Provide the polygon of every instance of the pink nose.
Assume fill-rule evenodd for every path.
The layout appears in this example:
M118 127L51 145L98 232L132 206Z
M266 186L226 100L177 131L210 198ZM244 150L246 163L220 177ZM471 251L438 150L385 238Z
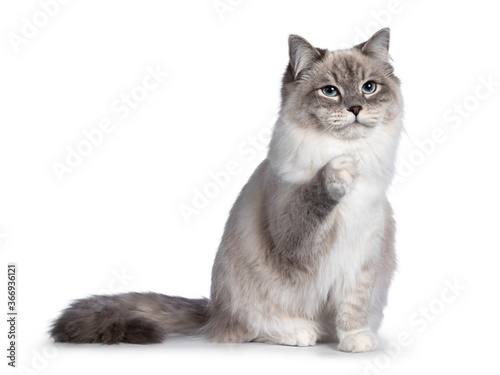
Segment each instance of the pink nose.
M361 106L353 106L348 109L348 111L353 112L355 116L357 116L362 108Z

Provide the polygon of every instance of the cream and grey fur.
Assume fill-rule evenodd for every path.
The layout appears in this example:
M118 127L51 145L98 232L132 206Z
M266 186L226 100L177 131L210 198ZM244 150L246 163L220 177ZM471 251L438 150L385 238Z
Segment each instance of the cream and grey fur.
M255 341L287 345L308 346L320 341L337 341L339 350L350 352L372 351L377 345L376 333L381 323L389 286L396 263L394 249L394 222L386 191L393 175L395 154L402 126L402 102L399 79L395 77L388 53L389 29L382 29L364 43L347 50L332 51L316 48L299 36L291 35L289 39L290 61L282 82L282 105L267 156L242 190L230 213L213 268L210 299L189 299L150 293L135 293L107 296L95 296L73 302L54 323L51 334L56 341L65 342L111 344L121 342L142 344L160 342L169 334L201 335L215 342L236 343ZM329 97L322 88L334 85L339 95ZM373 93L363 92L364 84L369 81L377 85Z

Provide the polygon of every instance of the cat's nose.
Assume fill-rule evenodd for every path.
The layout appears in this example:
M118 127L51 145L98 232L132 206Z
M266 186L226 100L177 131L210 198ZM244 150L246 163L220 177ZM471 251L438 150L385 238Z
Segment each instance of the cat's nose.
M356 116L357 116L362 108L361 106L351 106L351 107L347 110L351 112Z

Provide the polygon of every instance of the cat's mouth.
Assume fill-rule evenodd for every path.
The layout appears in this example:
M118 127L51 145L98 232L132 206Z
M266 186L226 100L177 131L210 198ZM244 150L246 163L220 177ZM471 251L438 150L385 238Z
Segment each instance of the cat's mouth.
M360 130L364 128L372 128L376 125L368 121L366 121L356 116L355 118L344 119L341 123L340 121L335 124L325 124L326 127L333 131L356 131L356 128Z
M361 120L357 117L351 121L348 125L349 126L361 126L365 127L370 128L374 127L374 124L370 124L369 122L362 120Z
M345 127L353 127L364 126L368 126L365 123L356 118L356 119L353 120L347 123Z
M336 132L344 133L347 132L350 134L364 134L366 130L373 128L376 125L358 118L353 118L355 119L350 119L344 122L331 127L330 129Z

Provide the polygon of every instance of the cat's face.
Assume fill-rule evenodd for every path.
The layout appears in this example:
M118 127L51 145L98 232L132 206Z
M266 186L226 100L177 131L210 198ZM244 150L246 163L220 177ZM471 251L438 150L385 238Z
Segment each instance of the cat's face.
M283 112L288 118L304 127L316 127L339 138L350 139L368 136L375 127L390 124L401 114L402 108L399 80L394 76L388 55L389 33L388 29L382 29L366 42L349 50L331 51L315 48L302 38L297 36L290 36L290 63L283 80Z

